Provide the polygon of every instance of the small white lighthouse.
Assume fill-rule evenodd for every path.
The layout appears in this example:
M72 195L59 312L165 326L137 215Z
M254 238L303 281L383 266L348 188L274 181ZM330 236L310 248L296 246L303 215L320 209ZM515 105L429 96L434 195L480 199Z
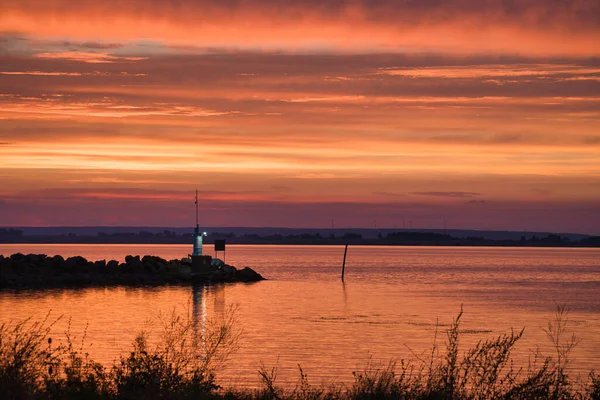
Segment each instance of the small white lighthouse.
M196 226L194 231L193 240L193 253L191 257L191 269L193 274L200 275L206 275L211 273L212 256L202 254L203 237L207 235L206 232L201 232L199 227L198 218L198 192L196 189L196 196L195 200L196 210Z
M196 190L195 204L196 206L196 226L194 231L193 250L192 256L202 256L203 237L206 236L206 232L200 232L198 220L198 191Z

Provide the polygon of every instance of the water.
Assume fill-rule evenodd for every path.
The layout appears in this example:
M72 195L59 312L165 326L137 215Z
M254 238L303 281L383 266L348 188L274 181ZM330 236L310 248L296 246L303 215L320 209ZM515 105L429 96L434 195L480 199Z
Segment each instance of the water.
M570 307L570 328L580 342L573 352L572 372L584 376L592 369L600 367L600 249L551 248L547 249L511 248L391 247L349 247L345 283L340 282L340 268L344 249L340 246L272 246L230 245L227 252L227 262L238 267L250 266L270 280L251 284L232 284L207 287L109 288L8 292L0 292L0 322L19 320L25 317L43 318L49 311L53 317L64 316L53 328L58 336L71 324L71 332L80 336L86 330L86 348L96 360L109 363L128 348L138 329L156 329L156 322L148 322L160 313L191 313L200 322L224 315L230 305L238 305L239 326L243 328L238 350L220 375L222 384L253 386L258 382L258 365L278 366L280 382L292 384L297 378L297 364L301 364L312 383L352 381L351 371L363 369L371 357L375 363L385 363L391 359L414 359L430 349L438 326L438 343L443 343L445 330L464 304L462 350L484 338L525 328L525 334L514 352L517 361L524 366L536 346L551 355L551 346L543 330L559 303ZM181 245L0 245L0 254L7 255L17 252L67 256L81 255L89 259L123 259L126 254L154 254L168 259L186 256L191 246Z

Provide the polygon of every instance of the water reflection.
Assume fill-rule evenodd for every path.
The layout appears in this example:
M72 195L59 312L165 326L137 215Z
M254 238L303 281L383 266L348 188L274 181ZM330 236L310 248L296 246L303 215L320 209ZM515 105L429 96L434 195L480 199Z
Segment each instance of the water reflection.
M208 288L209 293L214 297L213 305L214 303L214 310L215 315L219 318L223 317L225 313L225 284L220 284L218 285L213 285Z
M465 308L463 345L467 348L482 339L525 327L526 333L515 353L517 364L527 366L530 349L547 346L547 338L543 331L557 304L566 304L572 308L571 318L578 323L572 326L580 341L573 354L575 361L571 366L578 373L587 374L600 361L600 282L599 249L419 248L402 247L353 249L351 273L340 286L340 247L272 246L232 246L231 259L233 264L254 267L270 280L258 283L205 286L169 286L153 288L134 288L120 287L41 291L0 291L0 322L19 321L30 316L39 321L52 309L52 317L64 316L54 328L56 336L62 336L71 318L71 332L80 337L85 331L90 354L97 361L111 363L129 349L137 331L159 313L186 312L200 335L210 329L210 321L228 317L229 305L238 305L236 322L245 331L230 364L220 377L235 379L235 383L253 384L257 378L256 371L261 360L268 366L281 365L279 379L295 382L299 363L316 382L352 381L350 372L363 367L370 356L387 363L390 358L413 358L411 351L420 353L431 348L437 319L443 331L464 304ZM90 259L123 257L129 247L78 245L65 254L81 254ZM165 258L177 258L184 250L176 246L147 249ZM57 254L58 249L37 249L18 244L18 252Z
M346 284L343 280L342 282L343 298L344 310L347 315L348 307L348 296L347 291Z
M211 318L222 319L225 314L225 285L221 284L219 285L194 285L191 287L192 293L192 309L193 323L195 331L203 336L206 334L208 319L209 321L209 315L208 305L211 300L213 305Z
M205 335L206 331L206 324L207 320L206 309L206 295L208 291L207 286L203 285L192 285L192 303L193 307L192 312L194 329L197 334Z

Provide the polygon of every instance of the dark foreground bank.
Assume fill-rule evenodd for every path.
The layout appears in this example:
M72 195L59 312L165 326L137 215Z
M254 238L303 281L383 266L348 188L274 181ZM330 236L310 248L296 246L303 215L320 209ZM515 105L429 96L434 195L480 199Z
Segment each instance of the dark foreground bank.
M193 322L175 316L166 322L158 345L151 345L147 335L141 334L135 339L132 349L108 366L93 362L69 334L64 341L49 336L52 323L26 321L13 325L0 324L0 398L7 400L86 399L109 400L132 399L232 399L257 400L262 399L343 400L374 399L454 400L471 399L600 399L600 377L593 372L581 379L568 376L569 353L576 339L565 335L566 314L560 310L548 330L548 335L556 347L556 352L548 356L536 353L529 365L521 369L512 364L511 351L524 332L515 332L484 340L465 352L459 351L460 331L460 314L445 334L445 346L436 346L413 362L402 361L381 367L369 365L362 371L352 372L355 380L350 384L312 385L300 366L298 383L294 386L282 388L276 380L276 370L265 367L258 368L259 387L255 389L221 388L214 378L235 346L239 335L233 314L229 314L221 324L209 325L207 330L199 332L193 328Z
M72 287L114 285L135 285L194 284L231 282L252 282L264 280L262 276L250 268L239 269L223 263L219 260L215 260L209 273L197 274L193 273L189 262L185 260L167 260L154 256L127 256L124 263L112 260L89 261L83 257L77 256L64 259L60 254L52 257L42 254L30 254L26 255L19 253L6 257L0 255L0 289L40 288L53 287Z

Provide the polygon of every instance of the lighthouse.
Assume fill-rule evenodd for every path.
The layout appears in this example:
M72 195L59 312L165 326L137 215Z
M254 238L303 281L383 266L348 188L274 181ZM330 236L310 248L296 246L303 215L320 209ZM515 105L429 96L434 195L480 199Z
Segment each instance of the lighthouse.
M199 227L198 216L198 191L196 190L195 204L196 208L196 226L194 230L193 239L192 266L192 272L198 274L205 274L210 273L212 260L212 257L207 255L206 256L202 254L203 238L207 233L203 231L201 232Z
M202 256L203 237L206 236L206 232L200 232L198 220L198 191L196 190L195 204L196 208L196 226L194 231L193 250L192 256Z

